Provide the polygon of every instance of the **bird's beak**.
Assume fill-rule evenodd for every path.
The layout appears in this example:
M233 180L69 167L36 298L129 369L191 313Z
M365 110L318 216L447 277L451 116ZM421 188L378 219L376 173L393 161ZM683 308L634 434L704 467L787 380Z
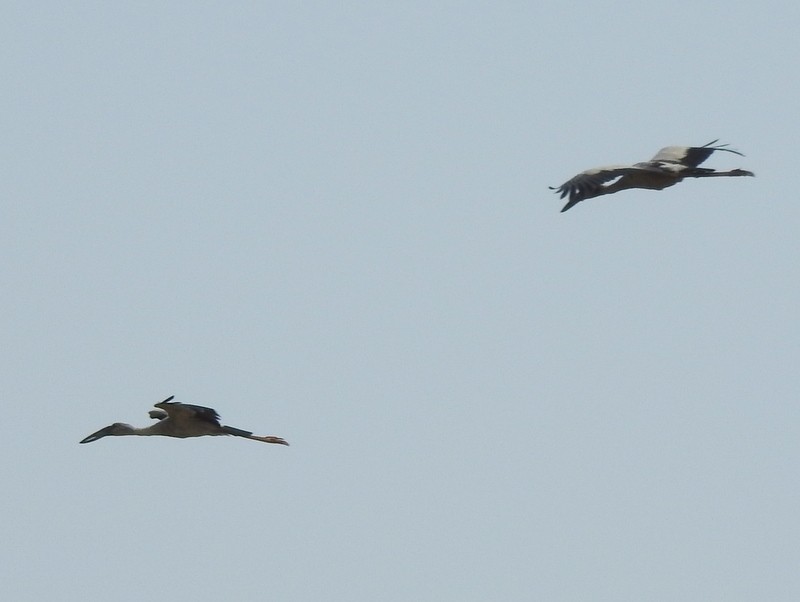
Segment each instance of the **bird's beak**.
M112 426L108 426L86 437L78 443L82 444L96 441L104 437L112 434Z

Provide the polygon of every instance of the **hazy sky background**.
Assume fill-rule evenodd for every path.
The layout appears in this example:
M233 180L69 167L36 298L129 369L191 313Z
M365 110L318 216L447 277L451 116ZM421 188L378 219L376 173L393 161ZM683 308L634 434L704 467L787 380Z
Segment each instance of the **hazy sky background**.
M8 1L1 12L2 244L3 408L0 585L5 600L230 600L440 602L559 600L797 600L800 596L800 456L797 148L800 95L800 5L796 2L676 2L37 3ZM748 155L715 154L708 167L752 169L758 177L688 181L664 192L632 191L583 203L561 215L562 202L547 189L592 166L647 160L663 145L702 145L717 137ZM288 449L234 438L111 438L80 446L78 440L115 420L146 426L151 405L174 393L177 400L215 407L229 425L289 439Z

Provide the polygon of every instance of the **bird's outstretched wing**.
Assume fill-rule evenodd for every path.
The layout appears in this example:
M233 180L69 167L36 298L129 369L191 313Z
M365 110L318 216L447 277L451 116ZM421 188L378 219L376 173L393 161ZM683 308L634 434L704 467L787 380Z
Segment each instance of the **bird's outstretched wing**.
M730 152L740 156L744 156L741 152L727 148L728 144L722 144L714 146L719 140L714 140L700 147L671 146L663 148L650 160L654 163L660 162L675 163L689 167L697 167L710 157L716 151Z
M163 411L170 417L175 417L177 421L182 418L192 418L201 420L219 425L219 415L214 409L206 407L189 404L185 404L178 402L170 402L172 396L166 400L155 404L155 407Z
M567 204L561 209L562 213L581 201L605 194L605 186L621 177L645 171L659 171L656 167L641 166L610 166L591 169L580 173L558 187L548 187L559 195L561 199L570 196Z

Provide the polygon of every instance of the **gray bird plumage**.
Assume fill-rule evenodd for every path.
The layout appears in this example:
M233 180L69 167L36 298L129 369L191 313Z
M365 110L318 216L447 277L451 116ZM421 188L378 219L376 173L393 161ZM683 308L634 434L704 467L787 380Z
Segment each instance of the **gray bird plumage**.
M138 428L122 423L115 423L96 432L84 438L80 443L87 443L95 441L106 436L119 436L130 435L151 436L156 435L183 438L211 435L231 435L274 444L289 445L284 439L274 436L258 436L248 431L220 424L218 414L214 409L195 405L172 402L173 395L155 405L156 409L149 412L150 417L158 421L148 427Z
M636 188L661 190L675 184L688 177L755 176L752 172L739 169L728 171L716 171L712 169L697 167L716 151L722 151L744 156L738 151L726 148L727 144L715 145L718 139L700 147L690 147L672 146L661 149L651 160L630 165L620 165L595 168L584 171L569 180L559 187L551 187L562 199L568 196L568 201L561 211L566 211L581 201L627 189Z

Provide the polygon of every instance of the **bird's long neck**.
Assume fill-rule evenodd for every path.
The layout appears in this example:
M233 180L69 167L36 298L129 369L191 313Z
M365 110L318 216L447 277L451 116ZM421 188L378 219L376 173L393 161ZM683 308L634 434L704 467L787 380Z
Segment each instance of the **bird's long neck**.
M130 431L120 434L128 435L147 436L151 436L161 434L157 428L161 423L155 423L157 424L150 425L146 427L130 427Z

